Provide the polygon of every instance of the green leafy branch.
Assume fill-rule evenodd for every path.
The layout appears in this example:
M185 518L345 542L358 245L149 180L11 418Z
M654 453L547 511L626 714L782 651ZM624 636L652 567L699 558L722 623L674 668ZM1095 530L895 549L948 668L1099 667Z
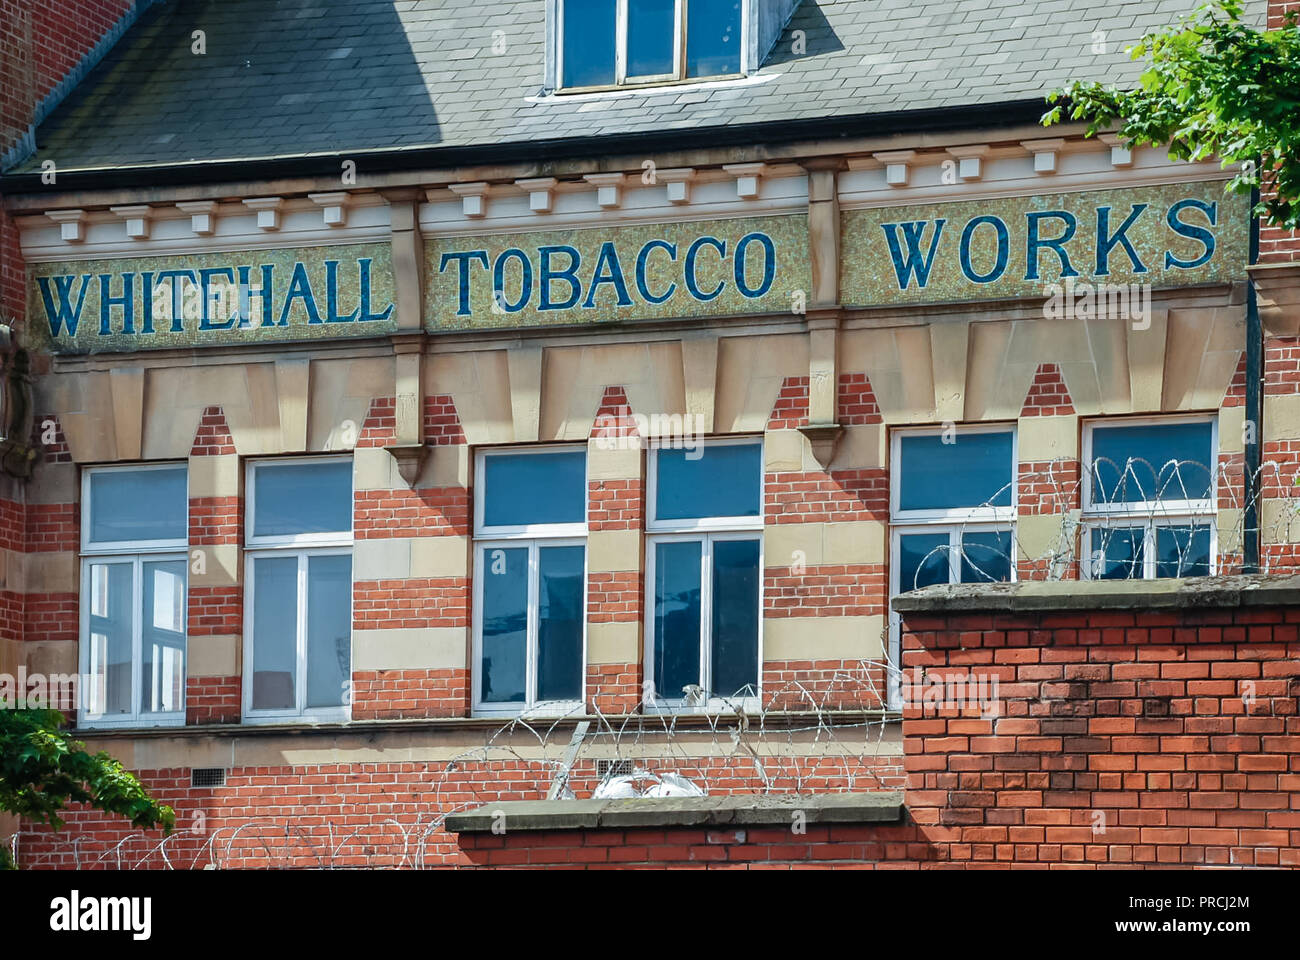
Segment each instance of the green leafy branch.
M134 826L147 829L159 827L169 836L176 823L173 809L152 799L138 779L106 752L88 753L83 742L72 739L62 728L64 716L55 710L0 710L0 809L59 829L65 824L60 814L70 803L85 803L107 813L123 816ZM8 860L7 852L0 860Z
M1165 146L1172 159L1198 161L1218 156L1224 168L1239 168L1225 188L1234 193L1248 193L1259 187L1263 196L1253 213L1285 229L1300 228L1300 32L1295 13L1288 14L1280 29L1258 30L1243 21L1243 0L1220 0L1202 6L1173 27L1147 35L1130 50L1133 59L1148 61L1137 87L1128 91L1094 82L1075 81L1048 96L1049 109L1041 119L1044 127L1069 120L1088 121L1086 136L1113 130L1129 146Z

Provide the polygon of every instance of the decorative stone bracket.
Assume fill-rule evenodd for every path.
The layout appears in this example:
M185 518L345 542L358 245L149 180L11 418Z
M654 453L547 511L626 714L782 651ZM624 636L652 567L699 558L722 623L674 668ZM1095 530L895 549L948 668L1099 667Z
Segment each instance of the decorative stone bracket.
M423 444L410 444L408 445L392 445L385 448L397 463L399 474L406 483L413 486L420 474L428 454L428 447Z
M32 381L29 356L23 349L11 349L12 326L0 320L0 467L5 473L21 479L29 478L37 458L37 451L31 443L32 429Z
M841 425L835 423L821 424L814 423L799 427L798 430L809 440L814 456L823 469L828 469L833 459L844 429Z

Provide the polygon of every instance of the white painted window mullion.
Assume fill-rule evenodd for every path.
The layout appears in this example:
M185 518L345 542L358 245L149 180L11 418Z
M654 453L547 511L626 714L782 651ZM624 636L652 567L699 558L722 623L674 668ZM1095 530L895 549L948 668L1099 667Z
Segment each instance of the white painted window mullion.
M296 614L297 636L296 653L297 659L295 704L296 712L301 715L305 709L307 674L307 651L308 639L307 635L308 573L308 556L300 552L297 556L298 563L297 580L297 607Z
M528 542L526 635L525 706L532 707L537 701L537 672L539 653L540 613L539 609L540 587L540 546L538 540Z
M706 534L701 539L701 593L700 616L700 684L709 699L713 697L712 680L711 632L712 618L711 614L713 601L712 590L713 548L713 537Z

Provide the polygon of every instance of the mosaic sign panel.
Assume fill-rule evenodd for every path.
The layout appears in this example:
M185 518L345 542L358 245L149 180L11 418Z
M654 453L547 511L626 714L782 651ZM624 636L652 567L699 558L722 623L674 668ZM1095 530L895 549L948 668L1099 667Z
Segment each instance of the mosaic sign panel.
M384 242L319 247L38 263L29 268L28 314L36 346L66 354L134 351L163 348L322 340L383 334L396 329L390 245Z
M801 309L810 286L807 218L803 214L660 224L632 225L455 238L426 238L426 328L436 331L789 312Z
M1080 291L1099 285L1147 285L1158 288L1240 280L1245 276L1249 239L1248 197L1226 194L1222 182L1200 182L1121 189L850 210L842 212L841 299L846 305L909 304L1058 295L1063 286Z

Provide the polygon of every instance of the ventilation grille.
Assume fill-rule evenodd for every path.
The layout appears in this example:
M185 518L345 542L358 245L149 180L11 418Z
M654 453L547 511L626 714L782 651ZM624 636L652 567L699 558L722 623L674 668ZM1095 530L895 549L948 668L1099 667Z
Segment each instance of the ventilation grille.
M598 778L603 780L615 777L631 775L634 771L634 762L630 759L596 759L596 773Z
M191 787L207 788L224 786L226 781L226 770L221 768L193 768L191 772Z

